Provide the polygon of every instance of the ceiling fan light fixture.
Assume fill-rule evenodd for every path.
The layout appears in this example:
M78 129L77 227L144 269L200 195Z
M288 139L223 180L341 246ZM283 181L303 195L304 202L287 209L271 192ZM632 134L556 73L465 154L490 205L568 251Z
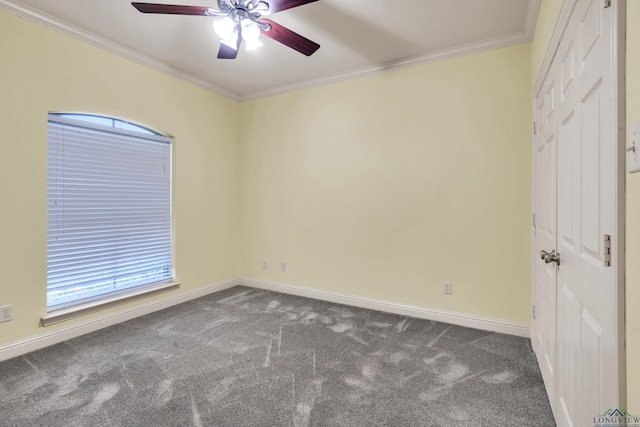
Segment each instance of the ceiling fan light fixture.
M255 50L263 46L263 44L258 38L250 40L249 39L245 39L246 43L246 48L248 51Z
M241 23L242 31L242 38L248 42L251 41L257 41L261 33L259 25L255 22L250 19L244 18Z
M241 44L244 38L248 51L262 46L260 35L267 37L307 56L311 55L319 49L320 45L287 28L268 19L264 19L262 16L320 1L313 0L217 0L218 8L196 6L133 2L132 6L142 13L149 14L166 14L220 17L213 22L213 27L221 42L217 58L222 59L236 59Z
M263 14L268 14L270 7L268 3L264 1L259 1L258 5L255 8L255 9Z
M238 35L235 31L227 38L225 38L221 39L221 43L233 49L233 50L237 50L238 48Z
M223 41L231 38L235 33L235 38L237 41L237 34L235 30L235 22L231 17L227 16L217 20L213 22L213 27L216 33Z

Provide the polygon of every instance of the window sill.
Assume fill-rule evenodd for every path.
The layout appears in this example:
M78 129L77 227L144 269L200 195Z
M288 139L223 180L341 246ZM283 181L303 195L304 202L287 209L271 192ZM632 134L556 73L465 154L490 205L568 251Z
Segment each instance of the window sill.
M104 310L115 306L122 305L140 299L164 292L171 289L177 288L180 284L179 282L169 282L140 290L135 292L119 295L113 297L87 303L65 309L54 311L41 318L42 326L46 327L69 320Z

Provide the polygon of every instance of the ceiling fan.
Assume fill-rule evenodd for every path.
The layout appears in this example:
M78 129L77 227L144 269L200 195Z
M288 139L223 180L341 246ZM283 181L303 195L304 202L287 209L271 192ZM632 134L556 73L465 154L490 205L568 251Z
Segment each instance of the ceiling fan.
M221 38L221 43L218 54L219 59L235 59L243 38L246 42L248 50L254 49L262 45L259 39L260 34L277 41L307 56L311 55L319 49L320 45L262 16L304 5L319 0L217 0L218 9L207 7L133 2L132 4L139 12L146 13L187 15L223 17L213 22L214 30Z

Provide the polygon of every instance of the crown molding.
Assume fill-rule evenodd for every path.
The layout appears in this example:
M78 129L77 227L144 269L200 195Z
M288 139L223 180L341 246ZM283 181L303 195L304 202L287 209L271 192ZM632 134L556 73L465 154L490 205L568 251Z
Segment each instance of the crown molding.
M328 84L362 77L389 71L412 67L456 58L497 49L530 42L532 37L524 31L508 35L431 52L427 54L387 62L377 65L364 67L357 69L303 81L266 90L239 96L241 102L278 95L289 92L296 91Z
M525 33L531 37L529 41L533 40L534 33L539 11L541 0L529 0L525 20Z
M85 29L21 3L14 0L0 0L0 9L16 15L97 47L155 70L161 72L235 101L239 101L238 94L202 79L196 77L189 73L173 67L133 49L93 33Z
M525 17L525 26L524 31L482 41L457 46L428 53L428 54L387 62L379 65L363 67L358 69L307 80L262 91L255 92L239 96L239 101L242 102L286 93L371 75L383 72L416 66L465 56L524 43L532 42L539 11L541 0L529 0Z
M93 33L85 29L23 4L15 0L0 0L0 9L4 10L74 38L179 79L237 102L247 101L315 87L328 84L367 76L388 71L401 69L446 60L529 42L532 40L541 0L530 0L527 8L524 31L482 41L461 45L416 56L338 73L246 94L239 94L192 75L133 49Z

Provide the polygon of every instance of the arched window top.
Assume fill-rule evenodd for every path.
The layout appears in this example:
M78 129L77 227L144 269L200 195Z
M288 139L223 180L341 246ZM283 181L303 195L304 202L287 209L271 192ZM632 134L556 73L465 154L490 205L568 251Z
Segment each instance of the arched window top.
M165 136L165 135L145 127L139 125L115 118L91 114L73 113L51 113L51 115L85 122L120 129L152 135Z

